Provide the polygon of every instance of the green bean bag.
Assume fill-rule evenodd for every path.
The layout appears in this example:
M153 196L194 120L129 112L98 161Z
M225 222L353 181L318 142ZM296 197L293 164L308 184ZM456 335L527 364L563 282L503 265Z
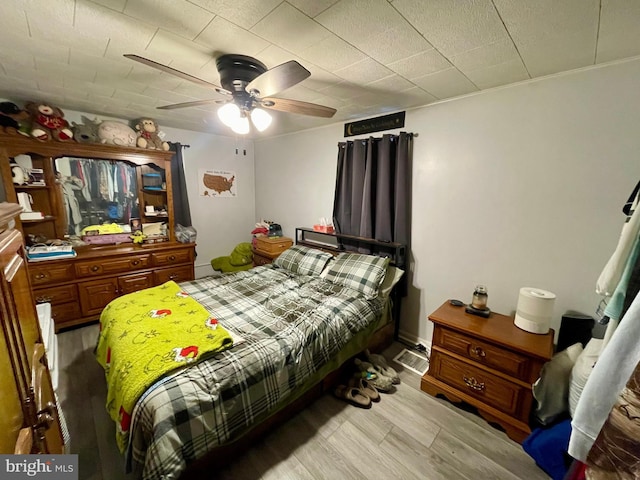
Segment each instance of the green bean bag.
M247 270L253 267L253 262L251 244L247 242L244 242L237 245L229 256L218 257L211 260L211 265L214 270L226 273Z

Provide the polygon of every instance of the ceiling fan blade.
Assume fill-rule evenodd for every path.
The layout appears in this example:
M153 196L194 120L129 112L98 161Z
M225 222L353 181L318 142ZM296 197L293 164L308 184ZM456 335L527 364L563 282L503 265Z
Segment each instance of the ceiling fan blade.
M255 95L259 97L269 97L287 89L295 85L309 77L311 73L296 61L291 60L266 71L254 79L246 86L245 90L250 93L256 92Z
M230 95L232 93L216 85L168 66L161 64L149 59L133 54L124 54L125 57L151 67L197 84L206 88L212 89L223 95Z
M321 105L295 100L280 98L263 98L260 102L263 107L279 111L319 117L330 118L336 113L336 109Z
M182 103L166 105L165 106L155 107L158 109L165 110L169 110L183 108L198 106L207 105L217 103L226 103L225 101L215 100L201 100L197 101L187 102Z

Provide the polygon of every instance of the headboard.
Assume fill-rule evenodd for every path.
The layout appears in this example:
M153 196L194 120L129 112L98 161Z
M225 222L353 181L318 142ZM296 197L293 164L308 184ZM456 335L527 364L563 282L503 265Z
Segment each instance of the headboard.
M394 242L386 242L375 239L344 234L319 232L309 228L296 227L295 244L323 250L334 255L345 252L365 253L389 258L392 265L406 272L394 288L390 296L393 307L392 313L395 324L394 329L394 340L397 340L399 330L401 298L406 296L407 288L406 245Z

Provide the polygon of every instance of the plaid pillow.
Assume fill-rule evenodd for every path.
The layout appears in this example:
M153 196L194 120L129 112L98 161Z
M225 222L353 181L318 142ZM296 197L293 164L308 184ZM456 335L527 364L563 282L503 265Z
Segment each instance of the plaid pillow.
M295 245L286 250L275 259L273 263L277 266L298 274L307 275L319 275L332 255L322 251L298 245Z
M369 300L376 297L380 286L384 279L389 259L377 256L352 253L342 253L338 255L326 274L326 279L334 283L351 288L360 292Z

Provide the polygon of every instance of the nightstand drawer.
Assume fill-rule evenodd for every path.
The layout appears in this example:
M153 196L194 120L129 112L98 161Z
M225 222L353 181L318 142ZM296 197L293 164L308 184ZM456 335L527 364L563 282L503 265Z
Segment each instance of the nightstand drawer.
M437 379L454 387L458 390L476 398L484 403L513 416L517 416L522 396L528 393L525 388L493 375L481 369L449 356L436 350L432 350L429 374Z
M530 360L528 357L459 332L441 327L435 328L433 341L435 345L441 346L445 350L456 353L473 361L484 365L525 381L528 379L530 368Z

